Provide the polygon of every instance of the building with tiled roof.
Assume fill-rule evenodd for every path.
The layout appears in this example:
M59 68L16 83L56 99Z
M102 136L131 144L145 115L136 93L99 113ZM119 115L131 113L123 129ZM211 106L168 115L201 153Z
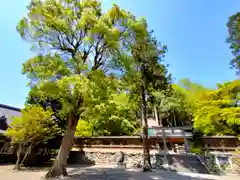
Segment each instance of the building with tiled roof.
M13 117L20 116L21 116L21 109L19 108L14 107L2 104L0 104L0 133L4 132L7 128L8 126L11 122Z

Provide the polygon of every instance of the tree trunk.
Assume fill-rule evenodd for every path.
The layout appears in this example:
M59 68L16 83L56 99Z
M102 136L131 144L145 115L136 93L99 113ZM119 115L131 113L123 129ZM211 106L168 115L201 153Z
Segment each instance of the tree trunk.
M158 114L159 116L158 115L159 119L159 126L162 127L163 127L162 116L163 112L161 111L162 105L162 100L160 103L159 109L160 108L159 112L160 111Z
M23 164L27 157L29 153L29 149L28 148L26 153L25 151L25 154L20 164L21 166Z
M157 107L155 103L154 104L154 109L155 119L158 125L159 127L160 125L160 123L158 117Z
M162 127L163 127L162 118L160 114L159 119L159 126Z
M148 136L148 130L147 113L147 104L145 94L145 89L143 86L141 89L142 108L142 122L143 138L143 171L151 171L152 167L151 168L150 155L149 149Z
M20 166L21 154L21 150L22 148L20 144L18 144L17 151L17 160L15 166L15 168L13 169L20 170Z
M71 115L69 115L68 123L66 132L65 133L62 141L61 146L58 152L58 154L54 162L52 167L46 175L45 178L50 178L57 177L62 176L60 175L67 176L68 175L66 170L67 160L71 149L74 141L74 136L78 120L76 120L72 119Z
M173 114L174 124L175 128L177 125L176 121L175 112L173 110Z
M23 165L25 161L26 160L28 155L30 154L33 147L33 145L30 145L28 149L27 150L27 151L24 156L20 164L21 165Z

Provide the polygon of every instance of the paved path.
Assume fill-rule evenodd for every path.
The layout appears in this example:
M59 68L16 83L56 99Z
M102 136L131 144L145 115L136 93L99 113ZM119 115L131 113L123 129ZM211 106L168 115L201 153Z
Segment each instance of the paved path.
M240 178L239 176L220 176L206 175L190 173L180 173L163 171L147 172L144 173L139 170L123 169L118 169L110 167L105 166L98 167L100 166L87 167L83 167L76 166L68 168L69 177L65 178L58 178L64 180L239 180ZM16 172L12 170L12 166L0 166L0 179L3 180L41 180L47 170L28 171L24 171Z
M141 172L141 170L133 169L120 169L103 166L99 167L94 166L96 167L82 168L84 169L74 168L69 168L68 171L70 176L66 179L73 180L79 180L77 179L86 180L240 180L240 177L234 176L220 176L208 175L193 173L182 173L163 171L157 170L159 171L151 172Z

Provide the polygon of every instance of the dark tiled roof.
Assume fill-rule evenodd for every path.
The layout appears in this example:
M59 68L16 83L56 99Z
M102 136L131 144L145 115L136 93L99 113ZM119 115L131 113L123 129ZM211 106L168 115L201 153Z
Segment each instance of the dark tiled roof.
M18 108L6 105L2 104L0 104L0 108L11 110L20 112L21 110L22 109Z

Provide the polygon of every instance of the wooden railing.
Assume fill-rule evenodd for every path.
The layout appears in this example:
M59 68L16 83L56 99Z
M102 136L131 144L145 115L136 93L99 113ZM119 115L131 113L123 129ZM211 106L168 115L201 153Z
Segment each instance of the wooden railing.
M102 136L100 137L75 137L75 140L74 147L85 148L116 148L137 149L141 149L142 147L142 138L139 136ZM233 151L238 147L239 141L234 137L221 137L223 138L210 137L204 138L204 137L201 139L203 144L207 145L208 146L204 148L211 151L214 150L220 150ZM149 140L149 147L152 149L158 149L159 147L164 150L164 145L163 141L161 137L150 137ZM61 142L62 137L60 137L53 140L51 140L46 144L40 146L46 148L51 149L59 149ZM177 141L173 141L179 139L173 137L171 138L167 138L167 143L168 149L172 149L172 145L175 144L183 145L184 144L183 140L180 139ZM2 140L6 142L10 142L10 139L6 138L2 135ZM1 143L0 144L0 149L5 143L3 142ZM224 139L224 144L220 145L220 144Z

